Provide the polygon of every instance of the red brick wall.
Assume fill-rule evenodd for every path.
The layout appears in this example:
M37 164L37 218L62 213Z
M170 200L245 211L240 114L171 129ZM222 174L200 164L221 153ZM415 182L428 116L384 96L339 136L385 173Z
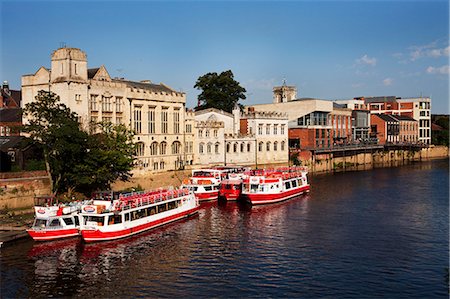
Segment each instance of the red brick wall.
M313 129L297 128L292 128L294 129L289 129L288 135L290 140L291 139L300 139L300 148L308 148L315 147L315 130Z
M378 138L379 142L379 144L384 145L386 142L386 122L377 116L372 114L371 117L371 126L377 125L377 133L376 137Z

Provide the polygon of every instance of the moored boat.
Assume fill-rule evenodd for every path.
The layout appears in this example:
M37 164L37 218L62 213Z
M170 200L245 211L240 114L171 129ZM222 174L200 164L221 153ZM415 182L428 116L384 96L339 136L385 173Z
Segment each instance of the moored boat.
M105 241L123 238L190 216L198 212L199 206L198 202L193 193L186 188L180 189L160 189L148 192L137 192L126 194L121 194L118 198L109 200L94 200L91 204L82 206L80 215L82 216L81 233L83 240L87 242Z
M220 185L219 194L219 199L224 199L228 201L236 201L241 196L243 181L243 179L239 178L234 178L232 179L227 179L222 181Z
M245 168L239 167L228 167L225 166L221 167L217 167L206 169L202 169L192 170L192 175L189 179L185 179L182 186L192 191L199 201L207 201L211 200L218 199L220 184L221 182L229 177L229 175L234 175L240 172L245 170Z
M80 219L78 214L82 205L80 202L76 202L65 204L58 204L56 199L52 196L35 197L35 219L31 228L27 229L28 234L36 241L49 241L78 236L79 235Z
M310 186L307 179L307 169L303 167L293 167L289 168L283 168L268 170L254 171L254 173L247 178L244 179L241 197L245 201L249 202L253 205L275 203L289 199L310 191Z

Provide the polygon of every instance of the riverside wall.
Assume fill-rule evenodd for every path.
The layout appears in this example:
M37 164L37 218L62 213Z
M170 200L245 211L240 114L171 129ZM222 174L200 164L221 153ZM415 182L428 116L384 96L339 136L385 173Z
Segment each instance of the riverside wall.
M310 151L304 151L300 153L299 158L303 165L308 166L310 173L329 173L346 171L367 170L378 167L401 166L416 161L428 160L435 158L444 158L449 157L449 151L448 147L440 146L434 146L416 151L410 150L394 150L386 151L382 150L370 151L337 157L337 153L317 154L313 155ZM34 197L51 193L49 177L45 171L37 171L33 172L7 173L0 173L0 211L16 210L25 209L30 211L34 204ZM118 181L112 185L112 190L122 190L126 188L140 186L145 189L151 189L163 186L167 186L171 185L176 186L180 185L183 179L187 178L190 174L190 170L183 171L169 171L164 173L154 174L136 174L127 182ZM274 165L258 165L258 168L270 167L274 167Z
M34 203L34 197L49 194L51 194L50 181L46 171L31 171L29 172L20 172L0 173L0 210L7 211L27 209L33 207Z
M318 154L314 154L308 151L300 153L299 158L302 164L308 166L310 173L327 173L347 171L367 170L379 167L394 167L408 164L412 162L432 159L449 157L449 151L448 147L442 146L433 146L417 150L407 150L403 149L391 150L369 150L364 152L352 153L345 153L335 152Z

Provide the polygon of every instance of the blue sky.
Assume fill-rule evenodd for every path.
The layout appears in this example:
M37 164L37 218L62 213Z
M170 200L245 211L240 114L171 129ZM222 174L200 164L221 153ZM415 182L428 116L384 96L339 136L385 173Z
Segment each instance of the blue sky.
M12 89L20 89L21 75L35 73L40 66L50 67L50 54L62 44L84 50L88 56L88 67L93 68L104 64L112 77L123 77L136 81L148 79L156 83L162 82L176 89L187 93L187 107L195 107L199 91L193 88L198 77L209 72L220 72L231 69L236 78L247 91L247 99L242 104L270 103L272 99L272 87L279 85L286 79L287 84L298 86L298 97L312 97L326 99L347 99L360 96L383 96L392 95L404 97L432 96L432 113L449 113L449 1L227 1L7 1L1 0L1 51L0 80L8 80Z

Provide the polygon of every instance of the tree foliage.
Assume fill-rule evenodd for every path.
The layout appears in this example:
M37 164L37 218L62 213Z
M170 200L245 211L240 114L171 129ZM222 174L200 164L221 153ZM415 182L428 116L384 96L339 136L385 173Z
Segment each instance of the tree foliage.
M54 193L76 191L88 194L97 189L109 188L111 183L117 179L127 180L131 176L130 171L133 166L134 145L132 142L133 134L122 125L116 126L109 124L100 124L98 134L89 134L79 128L78 116L66 106L59 102L59 97L51 92L39 91L34 102L26 104L24 112L30 122L24 126L23 130L29 133L32 140L43 148L45 162L52 181L52 189Z
M242 106L237 101L246 99L245 93L246 89L240 86L239 82L234 80L234 76L231 70L229 70L219 74L215 73L208 73L198 78L194 87L202 91L198 97L200 105L195 110L201 110L209 108L216 108L231 113L236 105Z

